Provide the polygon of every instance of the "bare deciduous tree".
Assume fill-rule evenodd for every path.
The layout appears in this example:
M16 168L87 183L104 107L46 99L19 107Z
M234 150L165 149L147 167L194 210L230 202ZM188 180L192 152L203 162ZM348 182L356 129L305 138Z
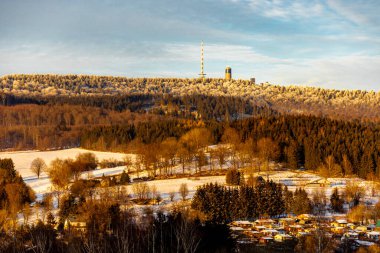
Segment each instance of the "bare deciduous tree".
M53 197L51 193L47 193L43 195L42 204L42 221L45 222L46 215L53 209Z
M360 202L360 200L363 196L365 192L364 188L359 185L358 183L354 182L349 182L346 184L345 193L345 197L347 202L351 205L355 206L359 204Z
M318 174L324 178L326 182L328 178L338 177L337 176L342 176L342 169L340 165L336 163L334 158L331 154L330 156L326 157L325 162L321 165L319 166L318 170Z
M224 146L219 145L214 151L214 155L217 159L218 164L221 170L223 167L223 166L226 162L228 155L228 149Z
M197 249L200 242L200 238L196 236L196 228L193 223L191 223L185 218L181 218L178 225L175 228L175 234L178 245L177 247L178 249L182 248L184 253L192 253L196 252Z
M349 176L353 174L353 168L351 163L346 154L344 154L342 160L342 166L343 172L345 176Z
M65 189L68 184L71 180L73 176L73 171L72 173L71 167L68 161L57 158L51 162L48 172L51 181L53 185L56 189L55 194L57 195L58 205L58 207L60 202L59 200L61 191Z
M179 191L183 201L186 200L187 195L188 197L189 192L188 187L186 183L182 183L180 186Z
M43 159L41 158L36 158L32 161L30 169L35 175L36 173L37 178L39 179L40 176L43 171L46 171L47 167L47 166Z
M132 185L132 190L138 200L146 200L150 198L151 191L147 183L143 182L139 182Z
M174 191L170 191L172 192L169 192L169 197L171 202L173 202L174 199L176 194Z
M262 161L264 169L267 173L267 178L269 178L269 169L270 171L269 160L277 160L280 153L279 145L270 138L261 138L257 143L258 150L260 159Z

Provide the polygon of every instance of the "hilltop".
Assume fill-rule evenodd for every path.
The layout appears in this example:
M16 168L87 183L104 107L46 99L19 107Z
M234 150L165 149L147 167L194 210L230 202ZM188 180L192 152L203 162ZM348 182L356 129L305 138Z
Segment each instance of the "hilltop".
M149 95L170 95L177 97L185 95L200 94L210 96L220 96L237 97L258 106L266 106L281 113L292 114L303 114L319 116L328 116L335 119L351 120L356 119L363 121L380 121L380 93L372 91L323 89L314 87L290 86L283 86L267 84L256 85L247 80L237 80L227 81L223 79L206 79L204 83L198 79L158 78L135 78L104 76L76 75L20 75L7 75L0 78L0 87L3 94L10 94L21 97L62 97L95 96L105 95L109 96L142 94Z

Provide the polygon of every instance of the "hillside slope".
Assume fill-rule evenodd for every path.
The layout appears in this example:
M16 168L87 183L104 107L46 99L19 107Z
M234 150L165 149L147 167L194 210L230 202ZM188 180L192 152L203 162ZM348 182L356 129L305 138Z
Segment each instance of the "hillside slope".
M203 83L198 79L156 78L136 78L101 76L75 75L19 75L8 75L0 78L0 88L3 94L12 94L18 96L65 96L143 94L155 95L170 94L174 96L179 96L193 94L200 94L212 96L229 96L238 97L250 101L253 105L268 106L282 113L322 115L340 119L358 119L364 121L380 121L380 92L353 90L355 91L324 89L320 88L293 86L282 86L266 84L254 85L246 80L233 80L228 82L223 79L208 79Z

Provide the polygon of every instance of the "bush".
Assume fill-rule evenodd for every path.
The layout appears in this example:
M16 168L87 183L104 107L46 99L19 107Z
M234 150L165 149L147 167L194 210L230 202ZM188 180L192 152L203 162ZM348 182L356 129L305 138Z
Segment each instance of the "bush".
M125 165L126 164L122 161L119 161L113 158L108 158L110 159L104 159L99 163L99 167L103 169L106 168L112 168Z
M242 185L244 182L244 176L242 172L240 172L236 169L231 169L227 171L226 178L226 183L229 185Z
M130 182L130 178L128 174L124 171L123 171L120 178L120 184L124 185L125 184L129 184Z

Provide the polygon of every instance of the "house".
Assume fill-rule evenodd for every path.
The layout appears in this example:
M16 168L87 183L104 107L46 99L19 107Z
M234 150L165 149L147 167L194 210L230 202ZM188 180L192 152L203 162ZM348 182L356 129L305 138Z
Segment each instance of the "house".
M340 219L336 220L333 222L331 224L332 227L343 227L343 228L347 227L348 222L346 222L348 221L343 219Z
M280 218L279 220L279 224L283 226L285 226L294 225L295 223L295 219L291 218Z
M357 227L356 227L355 231L359 233L362 233L363 234L367 232L367 227L365 226L359 226Z
M256 225L270 227L268 226L272 226L275 222L274 220L270 219L257 219L255 222Z
M66 219L64 223L64 230L70 231L85 232L86 232L86 228L87 226L86 222L74 219L74 218L70 219Z
M355 227L355 224L351 223L347 223L347 227L351 229L355 229L356 225Z
M262 230L261 232L264 236L268 236L272 237L280 233L276 230L274 229L264 229L266 230Z
M370 224L367 226L367 230L370 231L375 231L376 229L376 225L374 224Z
M342 235L345 233L346 229L345 227L341 227L337 226L339 227L332 227L331 230L332 233Z
M274 240L279 242L283 242L288 240L292 240L293 237L287 234L278 234L274 236Z
M231 226L230 228L231 232L234 236L238 237L242 235L244 233L245 229L240 227Z
M240 232L244 231L244 228L235 226L231 226L230 229L230 230L235 231L242 231Z
M380 232L372 231L371 232L367 232L366 234L367 238L372 240L375 241L379 241L380 237Z
M355 242L359 245L357 246L369 247L373 245L375 245L375 243L367 241L359 240L355 240Z
M303 232L304 230L303 226L299 225L291 225L287 227L288 232L289 232L293 234L297 234L299 232Z
M355 240L359 239L359 234L355 232L348 232L343 235L342 240L344 239Z
M327 179L321 178L323 179L318 179L310 181L306 184L307 186L312 187L321 187L330 186L331 184L331 182Z
M255 238L257 239L263 236L262 233L261 233L257 231L245 231L244 234L251 238Z
M298 238L310 235L310 233L306 232L298 232L296 235Z
M310 214L300 214L302 215L298 215L297 218L299 224L305 224L309 223L314 220L315 220L315 216L314 216Z
M259 239L259 243L262 244L267 244L273 242L273 238L271 237L262 237Z
M266 229L266 227L264 226L255 226L253 229L256 231L262 232L261 231Z
M234 221L231 223L233 226L245 228L247 229L250 228L254 227L253 226L252 222L248 221Z

